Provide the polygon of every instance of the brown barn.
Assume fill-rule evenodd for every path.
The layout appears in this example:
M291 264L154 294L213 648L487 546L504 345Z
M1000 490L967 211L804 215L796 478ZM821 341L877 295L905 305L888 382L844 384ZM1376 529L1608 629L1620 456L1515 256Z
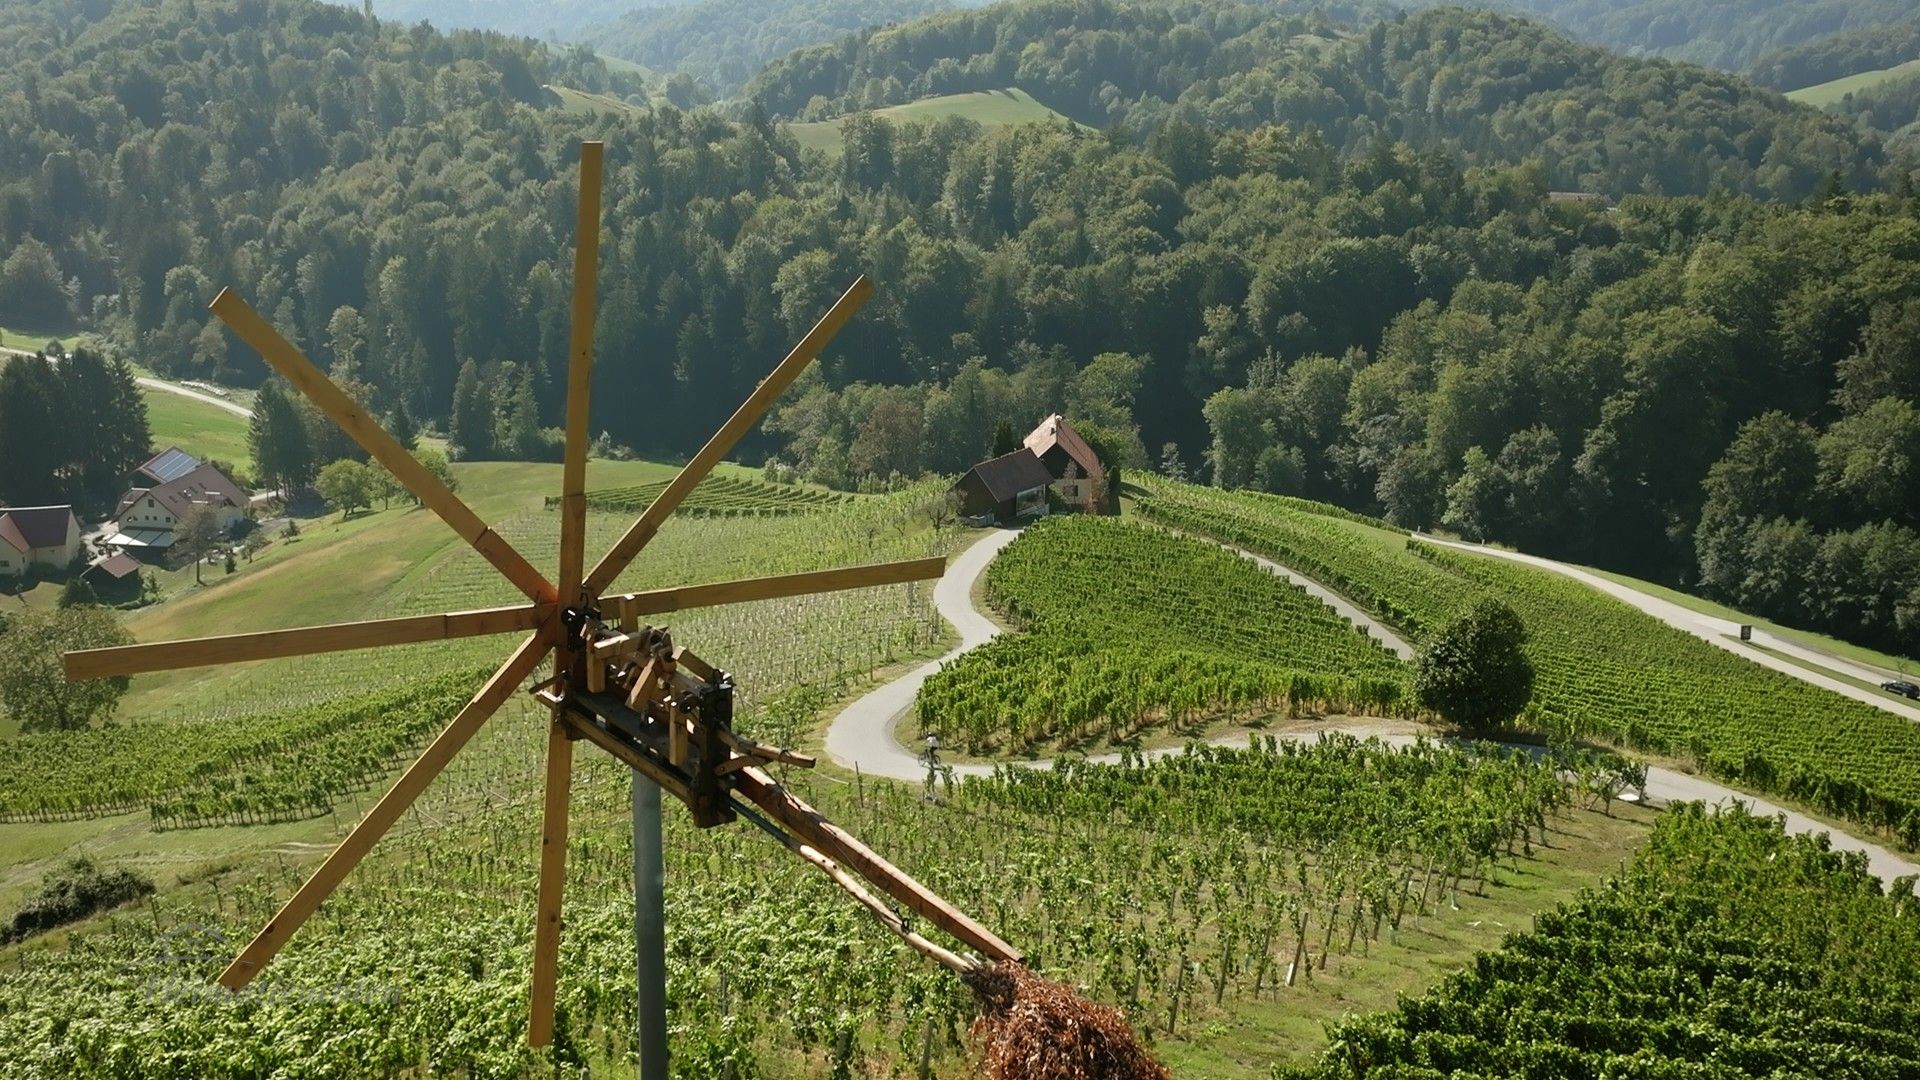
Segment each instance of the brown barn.
M1047 490L1053 479L1039 459L1025 448L976 464L957 482L953 490L961 496L960 514L968 517L989 516L1001 521L1010 521L1047 513Z
M1053 489L1070 509L1086 512L1104 512L1107 489L1107 475L1104 465L1086 440L1058 413L1047 417L1024 440L1025 447L1042 462L1051 478Z

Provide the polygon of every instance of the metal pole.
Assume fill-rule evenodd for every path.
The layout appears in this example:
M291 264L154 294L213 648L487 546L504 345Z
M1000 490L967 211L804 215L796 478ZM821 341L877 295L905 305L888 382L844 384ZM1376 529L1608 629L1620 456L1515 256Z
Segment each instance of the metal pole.
M668 1054L664 906L664 878L660 786L636 771L632 777L635 902L635 937L638 996L638 1075L641 1080L668 1080Z

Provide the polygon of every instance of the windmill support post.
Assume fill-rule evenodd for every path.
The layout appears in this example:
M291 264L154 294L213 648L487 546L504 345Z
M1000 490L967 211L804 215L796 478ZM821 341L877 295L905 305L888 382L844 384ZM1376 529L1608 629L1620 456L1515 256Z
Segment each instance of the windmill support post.
M664 879L661 787L636 769L632 774L632 807L635 901L635 933L638 1029L638 1075L641 1080L665 1080L668 1076L668 1041L664 909Z

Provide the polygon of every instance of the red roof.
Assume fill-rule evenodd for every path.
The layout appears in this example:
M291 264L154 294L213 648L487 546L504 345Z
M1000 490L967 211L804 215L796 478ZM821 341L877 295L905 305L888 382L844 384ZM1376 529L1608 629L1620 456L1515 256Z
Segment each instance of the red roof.
M93 563L87 572L100 571L117 581L141 570L141 562L122 552L117 552Z
M1047 417L1024 439L1024 445L1038 458L1044 458L1046 454L1057 446L1078 465L1088 480L1097 481L1104 478L1104 468L1095 452L1061 415L1056 413Z
M183 518L195 504L219 506L223 503L239 508L248 506L248 497L237 485L211 465L200 465L171 482L147 488L133 488L121 497L115 517L121 517L143 497L150 495L162 504L177 518Z
M58 547L67 543L69 522L73 520L72 508L66 505L37 507L10 507L0 511L0 537L22 552L38 548Z

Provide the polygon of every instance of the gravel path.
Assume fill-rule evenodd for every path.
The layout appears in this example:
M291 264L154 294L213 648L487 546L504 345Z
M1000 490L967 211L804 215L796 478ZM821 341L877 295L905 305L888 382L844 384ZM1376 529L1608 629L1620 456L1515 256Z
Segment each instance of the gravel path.
M209 404L244 418L251 418L252 412L247 408L214 395L194 390L184 386L162 380L146 377L136 377L136 381L141 387L171 393L190 398Z
M828 726L825 752L842 766L871 775L918 782L926 776L916 751L903 746L895 734L896 725L910 710L921 685L943 664L998 636L999 628L972 605L972 590L993 557L1019 535L1015 529L990 533L957 556L933 591L936 608L958 631L961 643L945 655L867 693L843 710ZM1650 765L1644 792L1652 806L1692 800L1716 804L1738 801L1760 815L1784 815L1788 833L1826 833L1834 849L1864 852L1871 872L1886 882L1920 873L1920 865L1807 817L1705 779ZM1409 646L1343 599L1314 583L1309 590L1340 612L1399 652ZM1356 720L1323 730L1379 740L1391 745L1408 746L1419 737L1391 729L1387 723ZM1514 556L1520 561L1538 562L1584 580L1591 579L1652 603L1685 610L1599 578L1527 556ZM1310 582L1291 570L1249 554L1257 563L1304 586ZM962 763L952 767L957 776L988 774L994 766ZM1214 740L1217 745L1244 745L1246 735L1236 734ZM1280 738L1311 740L1324 732L1281 733ZM1149 752L1149 757L1181 752L1179 746ZM1094 761L1118 760L1119 754L1094 755ZM1048 767L1048 759L1022 763L1031 767ZM1435 541L1476 551L1487 549ZM1794 673L1810 674L1786 664ZM1514 553L1488 552L1512 557Z

